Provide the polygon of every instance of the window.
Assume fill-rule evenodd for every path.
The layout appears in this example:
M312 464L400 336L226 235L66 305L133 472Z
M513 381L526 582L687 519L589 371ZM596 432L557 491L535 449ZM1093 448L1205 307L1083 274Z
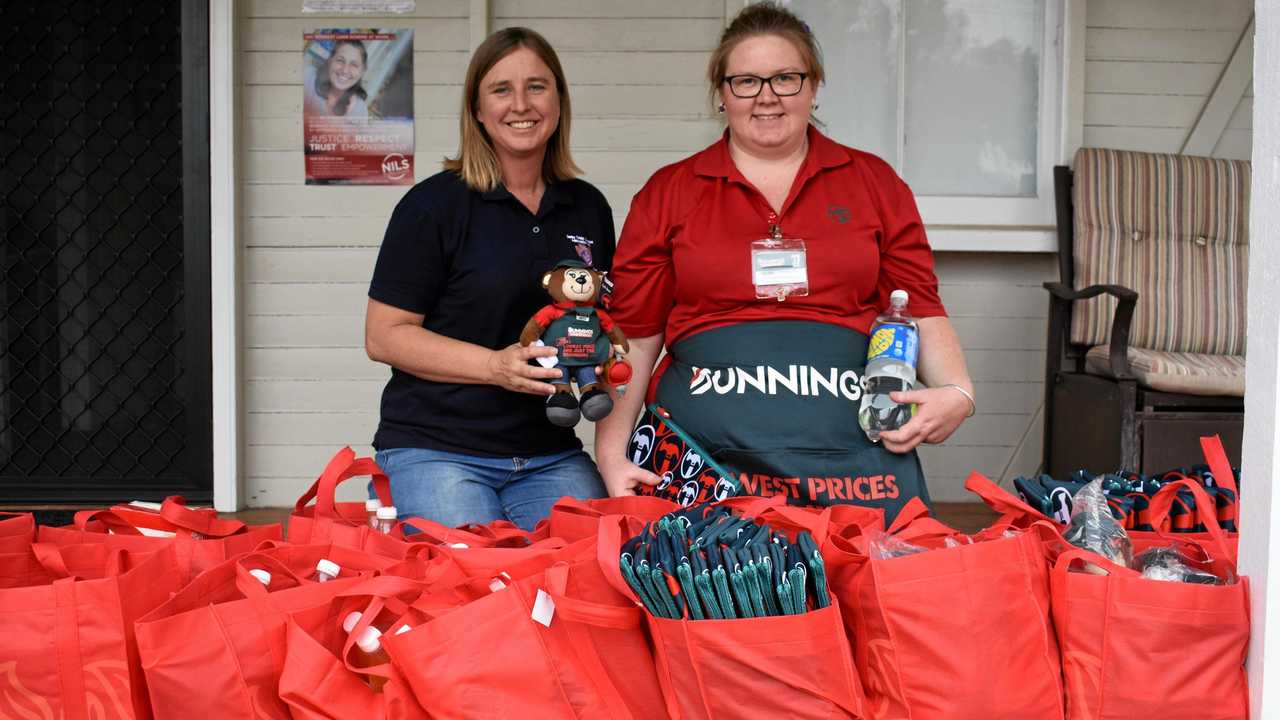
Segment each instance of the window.
M1063 0L789 0L786 4L812 27L823 48L827 77L818 94L820 105L817 115L835 140L879 155L894 166L915 191L923 218L929 225L1048 225L1053 223L1052 166L1059 161L1060 134Z

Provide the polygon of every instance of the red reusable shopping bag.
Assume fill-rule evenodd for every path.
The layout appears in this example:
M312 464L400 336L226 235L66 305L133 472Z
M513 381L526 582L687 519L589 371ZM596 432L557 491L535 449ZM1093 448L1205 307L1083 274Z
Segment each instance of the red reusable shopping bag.
M35 538L35 523L33 517L30 513L10 513L0 512L0 553L12 553L25 551Z
M463 545L467 547L524 546L538 538L534 534L526 532L506 521L452 528L421 518L407 518L398 523L391 533L383 534L369 527L366 508L362 502L336 502L336 490L341 483L354 478L369 477L382 505L392 505L389 479L372 458L356 458L354 451L347 447L337 453L309 489L297 500L289 521L289 540L298 544L331 543L395 558L404 558L412 554L414 545L423 543ZM410 527L414 532L405 534Z
M288 535L290 542L306 544L332 543L363 550L369 533L367 512L363 502L336 502L336 490L340 484L353 478L370 477L379 500L384 505L392 505L389 479L372 458L357 458L351 447L344 447L329 462L315 482L297 501L289 520Z
M722 620L678 620L654 617L642 609L637 598L620 573L619 556L624 537L638 533L642 527L619 516L602 518L597 549L599 566L614 589L627 598L646 621L654 645L658 679L670 716L679 720L717 720L748 717L775 718L864 718L862 693L842 627L839 604L834 600L828 607L798 615Z
M288 710L278 696L277 687L284 660L286 615L329 602L335 595L361 581L368 574L394 566L397 561L337 546L321 545L284 545L237 557L201 574L172 598L136 622L139 654L156 715L166 718L289 718ZM330 559L344 570L339 579L324 583L313 582L316 564L320 558ZM271 574L270 586L264 586L249 570L262 568Z
M173 544L180 563L194 575L213 567L233 557L251 551L264 541L280 541L283 536L281 524L249 526L240 521L219 518L212 510L198 510L187 507L181 497L167 497L158 513L127 506L125 511L110 509L77 512L73 526L63 527L39 526L37 534L37 541L58 544L103 543L111 547L137 552L153 551ZM171 538L142 534L139 527L152 531L172 533Z
M1248 691L1244 666L1250 629L1248 583L1244 576L1231 585L1204 585L1146 579L1133 570L1108 562L1096 554L1073 549L1058 556L1051 577L1054 622L1061 647L1067 697L1067 717L1071 720L1128 720L1134 718L1160 718L1164 720L1236 720L1248 717ZM1162 488L1152 501L1170 502L1181 486L1196 496L1197 514L1213 539L1211 543L1187 542L1185 533L1169 534L1163 541L1197 549L1208 556L1207 566L1220 576L1235 572L1236 554L1218 525L1213 501L1196 481L1180 480ZM1107 574L1070 571L1076 560L1086 561Z
M134 637L134 620L164 602L186 579L171 546L153 553L140 555L99 545L57 546L34 544L27 553L12 554L0 559L0 574L10 577L25 574L30 585L0 589L0 718L64 718L68 720L143 720L152 716Z
M570 546L557 555L530 555L523 569L528 571L533 563L543 563L543 572L504 571L514 581L492 585L493 591L450 610L443 611L404 634L387 637L386 647L397 670L405 677L419 701L432 717L467 718L535 717L540 719L613 718L659 719L665 716L638 610L631 601L617 595L603 581L594 560L594 542L588 541ZM431 597L414 603L419 609L430 605Z
M432 582L393 576L382 576L368 579L338 594L331 602L291 614L287 621L285 658L278 693L296 720L344 720L348 718L386 718L390 720L412 720L428 718L408 686L390 664L363 669L350 663L354 638L373 622L386 635L403 626L407 603L413 602ZM342 625L351 612L361 612L361 621L348 633ZM380 691L375 691L366 680L375 677L385 682Z
M668 500L652 496L623 496L609 498L585 500L565 496L554 504L545 522L548 535L572 542L586 538L595 538L600 518L610 515L625 515L647 521L656 520L667 514L680 508L677 504Z
M1050 623L1048 576L1043 540L1036 530L1006 534L1000 525L978 534L971 545L952 529L927 516L922 502L905 506L888 531L895 537L929 549L924 553L884 559L872 555L869 534L853 523L832 535L822 550L832 591L838 597L865 691L870 716L880 720L932 718L998 720L1060 719L1064 711L1058 646ZM962 544L947 548L946 537L956 536Z

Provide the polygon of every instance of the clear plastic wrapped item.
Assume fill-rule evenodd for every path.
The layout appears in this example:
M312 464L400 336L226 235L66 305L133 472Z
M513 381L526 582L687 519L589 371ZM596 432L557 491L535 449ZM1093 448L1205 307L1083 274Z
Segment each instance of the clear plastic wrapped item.
M874 559L884 560L927 552L927 548L910 543L887 533L882 532L873 536L870 542L870 551Z
M1179 550L1175 544L1169 546L1150 548L1134 558L1134 569L1142 573L1144 578L1161 581L1216 585L1234 582L1233 577L1223 578L1199 566L1203 564L1189 557Z
M1125 530L1114 518L1108 505L1100 477L1087 484L1075 494L1069 526L1063 537L1074 546L1096 553L1116 564L1129 567L1132 560L1132 544Z

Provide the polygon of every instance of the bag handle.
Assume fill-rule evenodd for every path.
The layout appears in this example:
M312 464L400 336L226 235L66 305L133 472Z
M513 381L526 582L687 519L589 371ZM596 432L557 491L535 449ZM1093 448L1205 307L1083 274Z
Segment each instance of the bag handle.
M597 561L606 579L613 588L627 598L639 605L640 600L622 576L620 566L620 557L624 527L631 537L643 530L643 524L628 520L628 516L618 515L610 515L600 519L597 541Z
M77 511L74 516L74 524L77 529L83 532L99 533L107 531L117 534L139 536L143 534L136 528L109 509ZM93 527L94 522L100 524L104 530L98 530Z
M927 505L917 496L912 498L904 505L886 531L890 534L896 534L915 522L931 518Z
M290 587L301 586L306 582L283 562L274 556L258 553L249 553L240 557L235 563L236 577L236 588L245 597L252 600L262 600L271 591L250 573L250 569L262 569L271 573L271 584L275 585L282 578L290 582Z
M1142 577L1141 573L1111 561L1094 552L1078 548L1073 548L1058 555L1051 572L1056 576L1063 577L1068 573L1072 564L1077 561L1086 562L1106 571L1107 575L1122 577L1137 578Z
M811 512L799 507L780 504L763 507L757 516L769 525L769 519L771 515L777 516L788 523L807 531L811 534L815 543L821 548L826 542L831 526L832 506L827 506L817 513Z
M32 554L37 562L49 573L59 579L85 580L91 578L82 574L73 573L69 568L63 551L66 546L37 542L30 545ZM128 558L124 548L111 548L100 545L92 545L87 547L101 548L106 554L103 577L114 577L122 574L128 570Z
M333 456L317 479L303 495L299 497L295 504L295 512L302 512L311 501L315 499L315 516L320 518L341 519L336 510L335 497L337 486L343 482L354 477L370 476L373 482L375 493L384 506L392 504L389 478L372 458L355 458L355 452L349 447L345 447Z
M1184 478L1167 482L1149 501L1148 512L1149 522L1160 536L1171 541L1186 540L1176 537L1176 533L1166 534L1165 525L1169 518L1169 514L1180 489L1188 489L1195 499L1196 515L1200 522L1204 524L1216 547L1221 553L1221 557L1227 559L1234 569L1237 563L1236 554L1231 551L1225 533L1218 522L1215 502L1198 482Z
M1202 451L1213 475L1216 484L1229 490L1235 495L1238 501L1239 495L1238 487L1228 459L1220 437L1217 433L1213 435L1200 438Z
M185 498L181 496L168 496L162 502L160 514L163 519L178 528L193 533L197 533L207 538L221 538L243 533L248 531L248 526L239 520L219 518L215 510L210 508L197 510L187 507Z
M977 471L972 471L964 483L965 488L979 496L988 507L1004 516L1012 516L1017 520L1027 520L1034 521L1051 519L1016 496L998 485Z
M398 521L393 533L397 538L411 542L427 541L441 545L463 544L469 547L490 547L494 544L492 539L464 530L449 527L422 517L409 517ZM405 535L403 531L406 527L418 530L418 537L411 535Z

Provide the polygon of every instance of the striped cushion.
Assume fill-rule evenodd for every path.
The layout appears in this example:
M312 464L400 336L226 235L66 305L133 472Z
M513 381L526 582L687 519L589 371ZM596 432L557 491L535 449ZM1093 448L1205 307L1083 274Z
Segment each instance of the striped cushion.
M1159 391L1200 395L1219 395L1244 397L1245 361L1244 356L1164 352L1130 347L1128 353L1131 369L1141 385ZM1086 370L1092 374L1111 376L1108 345L1092 347L1086 355Z
M1084 148L1075 155L1074 284L1077 289L1096 284L1120 284L1140 293L1129 340L1132 346L1170 352L1243 355L1245 351L1245 304L1247 275L1250 168L1249 162L1198 157ZM1091 346L1107 344L1115 299L1107 296L1075 303L1071 332L1072 342Z

